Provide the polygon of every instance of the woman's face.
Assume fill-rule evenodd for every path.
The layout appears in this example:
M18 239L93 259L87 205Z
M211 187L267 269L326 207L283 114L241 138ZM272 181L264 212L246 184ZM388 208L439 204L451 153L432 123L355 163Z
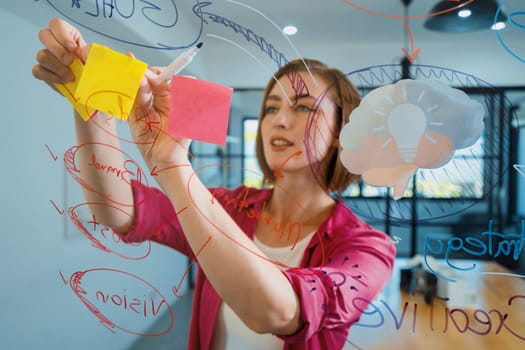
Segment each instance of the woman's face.
M277 177L282 177L287 174L299 171L310 170L310 162L316 163L323 159L331 147L337 147L336 108L325 91L328 86L318 75L315 83L307 72L300 72L285 75L279 79L279 84L276 83L264 101L263 116L261 123L261 133L265 158L267 163ZM315 145L315 149L310 149L308 158L305 146L305 138L309 138L307 144Z

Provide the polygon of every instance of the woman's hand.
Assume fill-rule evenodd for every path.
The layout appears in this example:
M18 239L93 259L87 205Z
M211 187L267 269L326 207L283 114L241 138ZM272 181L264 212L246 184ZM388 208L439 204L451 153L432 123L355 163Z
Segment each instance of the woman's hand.
M75 57L85 58L89 49L77 28L66 22L60 19L52 19L49 23L49 28L42 29L39 33L39 38L45 48L37 52L36 57L38 63L33 66L32 73L35 78L43 81L51 87L56 90L55 84L60 83L67 83L74 80L74 76L69 67Z
M164 81L158 81L156 78L163 68L152 67L147 70L136 97L133 109L128 121L132 136L144 159L150 170L160 170L173 167L179 165L188 165L188 151L192 140L174 137L168 134L168 116L170 100L170 87L168 83Z
M188 151L191 141L187 139L175 138L167 134L170 94L170 88L167 82L156 79L162 68L151 67L147 70L137 94L132 112L129 117L129 124L133 138L150 170L155 169L161 169L179 164L188 164ZM74 81L74 76L69 66L77 56L85 63L91 46L86 44L79 30L67 22L61 19L52 19L48 27L39 31L39 38L45 47L36 54L37 63L32 70L34 77L43 81L55 90L55 84Z

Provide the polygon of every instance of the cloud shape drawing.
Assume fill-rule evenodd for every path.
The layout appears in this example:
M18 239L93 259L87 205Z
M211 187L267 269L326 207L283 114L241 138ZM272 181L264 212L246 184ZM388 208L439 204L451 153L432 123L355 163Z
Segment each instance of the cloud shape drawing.
M340 138L342 150L340 154L341 161L348 171L361 175L366 183L373 186L394 186L394 199L401 198L412 176L418 168L434 169L445 165L452 157L455 151L473 145L480 137L484 128L483 118L485 113L482 104L472 99L464 92L435 80L420 80L404 79L392 84L383 86L373 90L365 96L358 107L352 111L349 122L341 129Z

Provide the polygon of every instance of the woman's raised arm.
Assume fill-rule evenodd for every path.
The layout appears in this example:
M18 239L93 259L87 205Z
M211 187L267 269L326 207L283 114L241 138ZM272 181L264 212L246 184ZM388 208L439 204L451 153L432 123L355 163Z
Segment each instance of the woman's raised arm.
M98 221L119 230L125 229L133 220L133 196L129 179L122 181L128 174L118 177L113 173L101 171L95 164L110 166L116 169L122 169L125 160L120 152L107 152L108 146L112 149L120 149L115 119L98 111L87 123L75 112L75 124L77 140L76 160L75 164L78 168L82 181L89 184L88 188L83 186L86 202L103 204L90 206L92 211ZM70 67L76 56L85 62L89 49L78 29L61 19L54 19L49 22L49 27L39 31L39 38L45 47L36 54L37 64L31 69L34 76L56 90L56 84L67 83L75 79ZM104 128L99 127L104 124Z

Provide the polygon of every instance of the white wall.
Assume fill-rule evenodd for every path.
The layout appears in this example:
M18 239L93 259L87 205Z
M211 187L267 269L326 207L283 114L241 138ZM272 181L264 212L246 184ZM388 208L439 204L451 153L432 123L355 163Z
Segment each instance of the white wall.
M124 349L136 339L135 335L116 329L114 334L104 327L62 280L60 271L67 280L73 272L97 268L110 268L124 271L138 275L157 288L171 304L175 299L171 287L178 284L185 270L186 258L172 250L158 245L153 245L150 257L137 261L126 260L93 247L85 237L78 234L73 238L65 238L64 219L51 204L50 199L62 210L66 209L63 196L63 152L73 145L74 137L71 108L67 102L43 83L32 78L31 69L35 62L35 54L40 45L37 35L40 26L30 23L0 8L0 27L3 47L0 62L3 69L0 102L2 113L0 145L0 158L3 164L0 178L1 208L0 212L2 241L0 257L0 299L3 305L0 315L0 348L14 350L39 349ZM122 290L127 287L111 279L96 286L102 289ZM133 330L146 331L155 319L147 317L134 323ZM59 158L55 162L45 145ZM113 318L111 309L106 316ZM128 287L129 296L134 292Z

